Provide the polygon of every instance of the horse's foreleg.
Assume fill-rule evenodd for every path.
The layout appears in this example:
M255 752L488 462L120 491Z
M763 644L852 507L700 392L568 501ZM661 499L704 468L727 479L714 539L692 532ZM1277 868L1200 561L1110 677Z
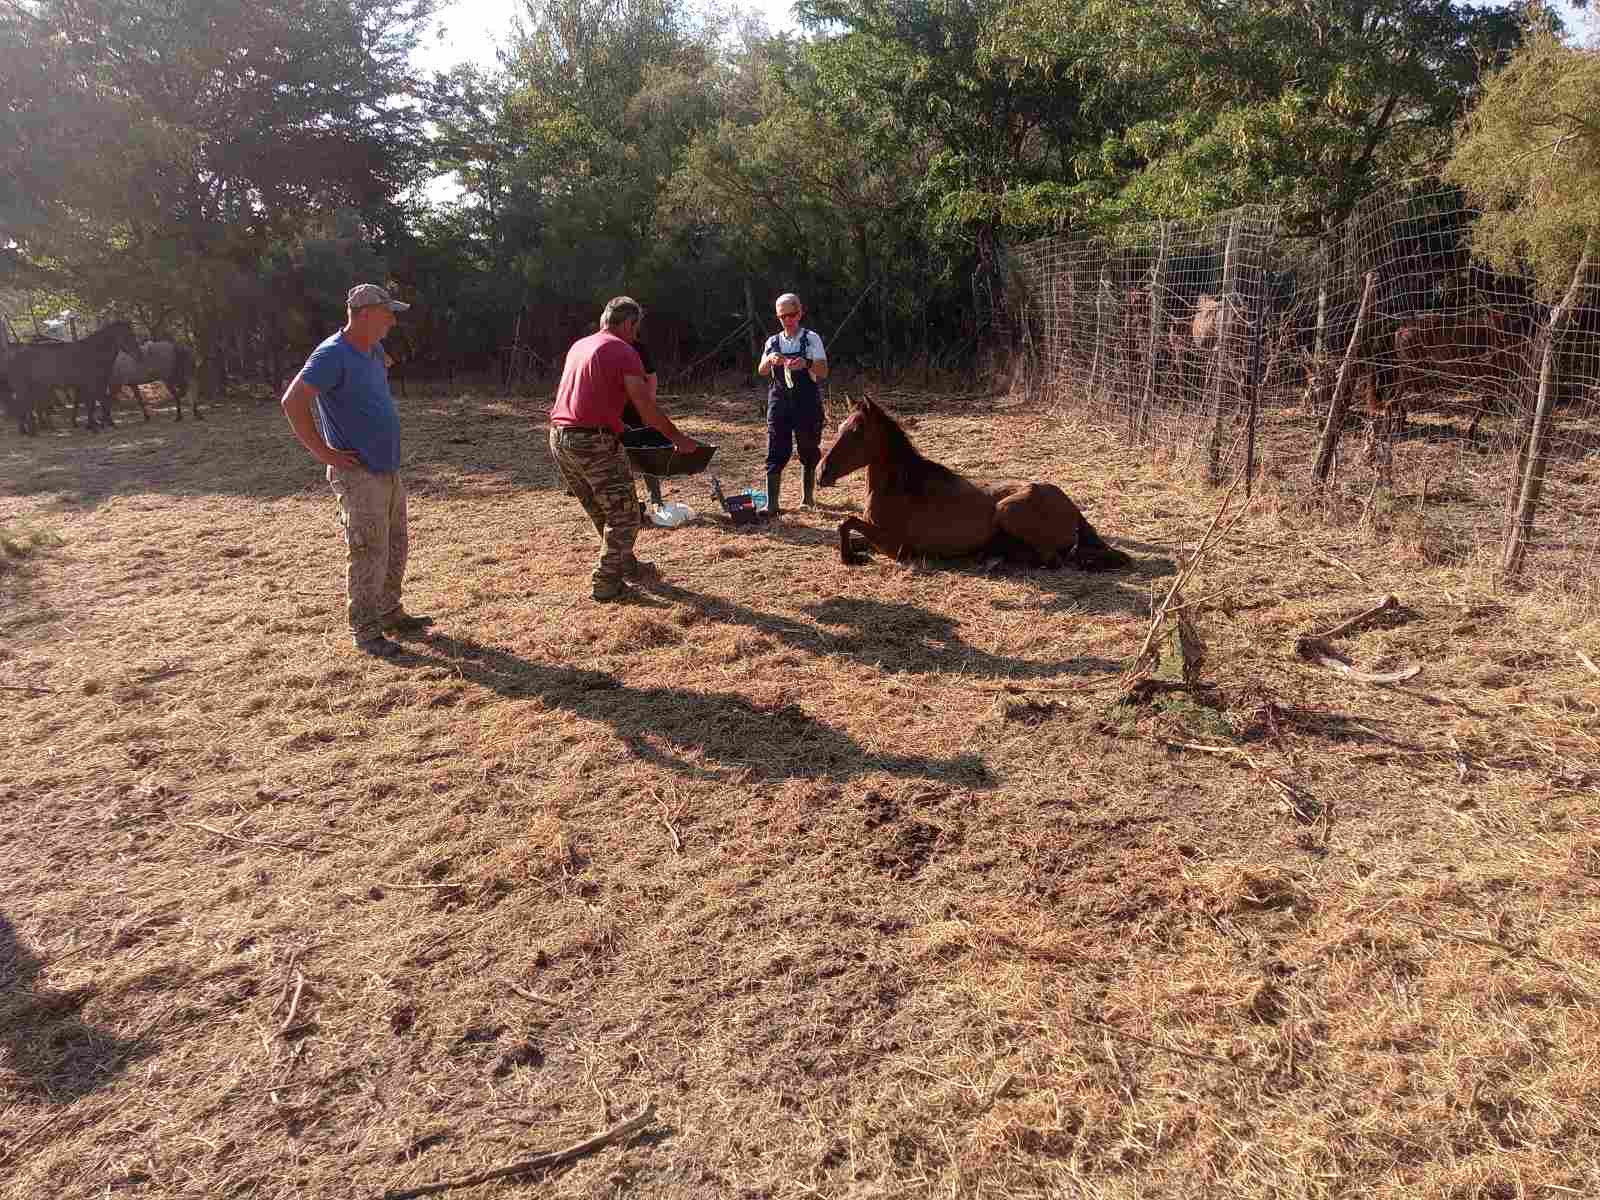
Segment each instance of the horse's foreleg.
M895 539L885 530L858 517L852 516L845 518L838 526L841 561L846 565L856 565L865 561L865 554L852 545L851 533L859 533L869 545L897 560L904 558L906 547L903 541Z

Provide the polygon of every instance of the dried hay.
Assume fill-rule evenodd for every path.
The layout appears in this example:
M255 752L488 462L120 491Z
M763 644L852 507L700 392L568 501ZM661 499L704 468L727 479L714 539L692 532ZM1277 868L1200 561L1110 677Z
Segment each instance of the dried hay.
M1591 604L1554 585L1498 594L1480 557L1425 551L1432 529L1335 491L1348 519L1330 525L1272 478L1184 588L1215 706L1113 703L1178 562L1193 555L1218 498L1056 419L1010 403L922 403L915 435L925 450L962 469L1055 479L1139 565L1120 575L981 570L981 564L839 564L832 525L864 495L859 480L765 532L699 524L642 536L665 581L637 605L603 609L586 599L593 533L556 483L531 410L463 394L405 403L414 538L410 601L440 623L398 666L354 657L341 627L342 573L330 498L274 408L218 413L212 421L0 443L0 527L47 530L61 540L0 581L0 684L0 801L0 1190L17 1195L377 1195L529 1160L658 1107L645 1136L518 1178L554 1194L1391 1197L1598 1195L1600 769L1600 631ZM1418 661L1417 680L1380 687L1298 659L1295 638L1331 628L1391 591L1402 611L1339 636L1343 651L1376 670ZM755 473L762 438L748 394L674 398L673 414ZM667 486L703 509L696 479Z

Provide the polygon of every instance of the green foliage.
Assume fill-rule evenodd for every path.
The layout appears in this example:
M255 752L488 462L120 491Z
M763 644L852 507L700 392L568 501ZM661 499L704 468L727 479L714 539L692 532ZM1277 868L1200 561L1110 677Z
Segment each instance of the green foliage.
M185 313L202 340L223 311L263 297L255 268L272 241L298 236L339 205L378 211L409 177L421 124L415 111L396 102L412 91L406 60L430 0L36 0L0 10L0 73L9 83L8 105L0 107L0 236L18 276L69 291L95 308Z
M1076 157L1072 167L1083 179L1100 178L1108 187L1079 190L1083 219L1102 226L1137 217L1196 217L1249 203L1282 205L1290 225L1306 233L1325 232L1381 181L1417 174L1446 147L1452 124L1475 93L1480 64L1498 62L1519 41L1518 6L1480 8L1436 0L1330 0L1311 7L1258 0L1224 4L1208 0L1090 0L1085 11L1065 14L1047 0L1027 0L1031 16L1023 25L1037 55L1082 53L1083 30L1093 26L1095 43L1115 66L1108 85L1124 102L1122 124Z
M1565 292L1586 243L1600 232L1600 120L1595 112L1600 93L1600 50L1568 46L1546 31L1533 37L1508 65L1489 80L1480 104L1463 124L1455 150L1445 170L1448 177L1465 188L1484 212L1474 231L1474 249L1503 268L1529 263L1547 299Z

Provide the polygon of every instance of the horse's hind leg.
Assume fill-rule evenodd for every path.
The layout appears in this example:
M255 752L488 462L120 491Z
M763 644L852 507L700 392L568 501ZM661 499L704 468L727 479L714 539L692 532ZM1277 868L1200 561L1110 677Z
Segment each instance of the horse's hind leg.
M997 543L1011 559L1033 565L1056 566L1076 556L1081 528L1086 524L1081 513L1064 492L1050 484L1028 484L1000 500L996 506L996 524L999 531L1022 546L1015 549L1002 538Z
M1055 567L1070 564L1086 570L1111 569L1127 566L1133 561L1123 552L1107 545L1067 495L1055 486L1047 484L1029 484L996 503L997 529L1022 543L1046 567ZM1030 561L1026 552L1014 555L1021 561Z

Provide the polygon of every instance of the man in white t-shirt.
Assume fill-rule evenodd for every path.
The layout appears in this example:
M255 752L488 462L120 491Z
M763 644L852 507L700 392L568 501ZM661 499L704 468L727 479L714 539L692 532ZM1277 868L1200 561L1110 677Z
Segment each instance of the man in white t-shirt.
M812 506L816 467L821 457L820 443L824 420L820 383L827 378L829 369L821 337L801 324L804 310L798 295L789 292L779 296L774 307L783 331L768 338L757 372L771 379L767 413L767 514L775 517L780 511L779 499L782 472L792 454L797 453L803 468L803 505Z

